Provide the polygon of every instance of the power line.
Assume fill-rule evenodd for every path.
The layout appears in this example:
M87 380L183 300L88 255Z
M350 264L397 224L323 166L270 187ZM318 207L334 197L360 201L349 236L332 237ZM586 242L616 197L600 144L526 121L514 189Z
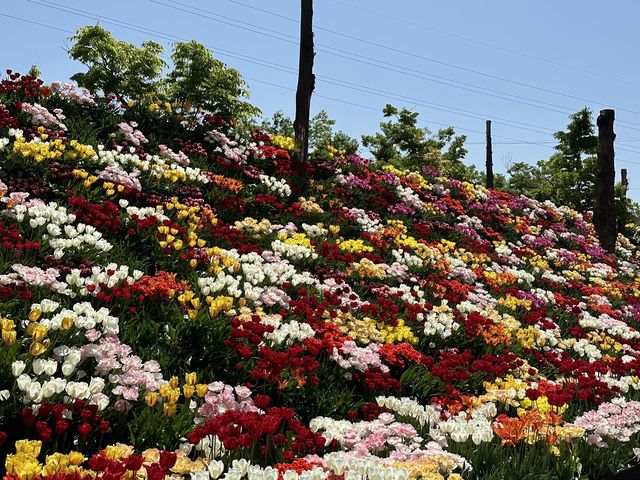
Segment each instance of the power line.
M399 53L433 63L485 77L544 92L590 103L602 106L611 106L610 104L573 95L515 80L443 61L386 45L342 32L315 25L315 29L353 40L362 43L384 49L395 53ZM226 0L229 2L236 4L280 18L297 23L299 23L298 19L279 14L236 0ZM212 14L211 12L186 4L177 0L173 0L172 3L176 3L200 11ZM640 115L640 112L619 107L612 107L620 111L625 111ZM225 18L229 18L218 14L214 14ZM160 3L154 0L151 0L155 3Z
M525 105L564 114L573 113L572 109L559 105L484 87L433 74L348 51L322 44L316 43L316 50L327 54L390 71L459 89ZM159 5L213 21L296 45L298 44L297 37L268 29L262 26L241 21L206 10L176 1L169 3L164 3L158 0L148 0ZM639 126L639 124L617 120L620 127L625 124ZM175 2L188 8L181 8L175 5ZM628 110L632 113L640 114L640 112ZM609 105L597 102L593 102L602 105ZM618 110L626 110L619 107Z
M166 39L182 39L179 37L165 34L156 30L150 29L107 17L105 17L87 12L77 9L73 9L84 13L77 13L66 9L64 10L60 8L50 7L55 9L82 16L88 16L97 20L103 19L105 18L109 20L105 23L112 23L119 27L128 29L142 33L149 34L148 32L155 32L154 36L160 36ZM554 142L549 142L529 141L501 135L493 135L497 138L503 138L509 140L513 140L512 144L519 144L536 145L548 148L555 148L548 145L550 143L556 143ZM355 106L378 112L378 108L373 107L331 97L320 95L314 95L319 98L323 98L341 103ZM18 20L23 21L45 27L54 29L68 33L73 33L73 32L30 20L6 14L0 13L0 15ZM248 79L256 82L290 90L295 90L295 89L256 79L251 79L248 77L244 77ZM478 130L468 129L470 128L453 127L463 131L468 131L474 133L485 133ZM284 68L280 70L288 73L292 73L293 68L282 66ZM435 122L420 122L426 125L430 123L450 126L450 124ZM260 62L259 64L269 67L272 62ZM327 77L331 80L336 80L336 81L349 84L351 83ZM626 149L627 151L640 154L640 152ZM365 91L367 93L371 93L373 92L367 91L365 86L361 91ZM241 60L250 61L240 57L236 57ZM472 118L485 118L483 117L475 116L477 117L472 116ZM453 113L457 113L450 110L443 110ZM514 127L514 125L504 124L506 125ZM472 141L467 144L474 144ZM41 2L32 2L36 4ZM404 97L407 98L412 99L412 97ZM466 110L458 109L464 112ZM515 127L519 129L524 127ZM250 59L254 57L246 57ZM621 148L618 150L626 150ZM510 142L503 142L506 144ZM123 25L129 25L127 26L121 26ZM333 83L330 80L329 83ZM356 84L350 84L352 85L358 85Z
M389 15L359 6L353 5L343 1L337 0L331 0L335 3L360 11L415 27L427 31L429 31L486 47L531 59L553 65L607 79L635 86L640 86L640 84L632 81L604 74L590 70L541 57L490 43L481 41L450 32L430 27L407 20Z
M394 98L403 101L408 100L418 105L467 117L484 120L488 117L495 118L497 123L507 126L532 131L538 133L554 133L551 130L526 123L483 114L445 105L380 90L339 79L318 75L318 79L324 82L386 98ZM58 7L40 1L28 0L32 3L36 3L57 10L113 24L120 27L170 40L186 40L186 39L158 31L119 20L70 7ZM208 45L211 48L233 58L271 68L290 74L296 74L296 69L285 65L279 64Z
M106 23L113 22L117 22L116 25L119 24L125 25L129 28L139 32L144 30L162 38L173 40L184 40L186 39L170 35L162 32L108 17L102 16L94 13L71 7L67 7L48 0L28 0L29 2L38 4L50 8L68 13L104 21L106 18ZM558 107L566 109L564 111L556 110L544 107L534 104L520 101L509 98L459 86L448 83L435 80L422 76L396 70L391 68L354 58L344 56L338 53L328 52L328 53L353 60L358 62L372 65L381 68L427 80L432 82L439 83L458 88L510 101L565 114L572 112L564 107ZM223 52L228 56L252 63L257 63L269 68L276 67L277 70L293 73L297 71L292 67L278 64L231 51L209 46L211 48ZM160 5L188 13L193 15L200 16L229 25L254 32L260 34L265 34L263 31L257 30L241 25L235 25L221 19L213 18L220 15L191 7L192 9L201 10L206 13L209 13L215 17L210 17L206 15L200 15L188 10L168 4L165 4L156 0L149 0ZM267 36L298 45L297 41L284 39L271 35L266 34ZM501 119L500 120L522 125L532 125L516 121ZM330 79L326 77L329 83L337 81L344 83L350 83L343 80ZM469 116L459 112L464 110L453 107L448 107L458 110L458 112L449 112L465 116ZM291 35L274 32L278 35L281 35L293 38L298 38ZM621 127L640 131L640 128L625 127L624 125L620 125ZM550 130L533 126L536 128L550 132ZM518 128L526 128L514 125L509 125ZM436 104L429 106L436 109ZM357 86L366 89L370 87ZM232 19L233 22L242 23ZM230 17L222 17L226 19L230 19ZM464 85L468 85L461 82L457 82ZM483 114L477 114L473 114L484 116ZM424 100L418 100L424 103ZM618 121L619 124L624 122ZM358 84L350 84L353 86ZM444 106L440 105L440 109ZM546 133L542 131L540 133ZM511 94L506 94L512 96Z

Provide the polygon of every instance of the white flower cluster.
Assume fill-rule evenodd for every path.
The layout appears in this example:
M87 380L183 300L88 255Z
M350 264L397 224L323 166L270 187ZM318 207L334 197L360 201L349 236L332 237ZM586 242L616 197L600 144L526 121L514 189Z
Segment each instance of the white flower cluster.
M430 435L434 440L439 441L443 440L442 436L446 436L455 442L460 443L466 442L470 438L476 446L482 443L491 442L494 436L491 421L495 416L497 412L495 404L491 403L486 403L477 409L473 410L469 419L466 412L461 412L438 424L436 428L429 431Z
M411 286L403 283L396 287L389 288L390 293L394 295L400 293L403 301L413 304L419 304L421 305L425 303L424 300L425 292L417 285ZM420 317L419 320L423 320Z
M33 377L24 372L27 365L22 361L13 361L11 368L12 373L16 380L18 390L23 393L21 400L26 404L34 404L41 403L57 394L65 394L73 401L78 399L91 400L94 396L98 398L105 397L102 393L105 386L104 378L92 377L89 382L71 382L63 378L53 377L57 369L57 362L53 360L35 359L32 365ZM51 378L39 380L42 375Z
M263 335L264 339L271 342L275 345L284 345L289 346L295 343L299 343L304 339L314 337L316 333L310 325L306 323L301 323L295 320L293 320L288 323L282 323L280 315L271 315L261 319L261 322L275 327L273 332L268 332Z
M155 217L161 222L170 219L165 215L159 211L155 208L151 207L143 207L129 206L129 201L122 199L119 202L120 207L126 209L127 214L131 219L134 215L141 219L146 219L150 217Z
M105 284L107 288L111 288L125 281L130 284L139 279L143 276L143 272L136 270L130 271L129 266L125 265L118 265L113 262L105 266L94 266L91 270L91 275L82 277L80 269L72 269L70 273L65 277L65 281L72 287L78 289L79 294L83 296L91 294L94 296L102 290L99 284ZM92 293L87 290L87 285L93 285L94 289Z
M317 259L318 255L309 248L303 245L293 244L286 243L276 238L271 244L271 247L273 251L292 261L313 260Z
M423 260L418 256L411 253L407 252L402 249L392 249L391 253L395 261L408 266L410 268L421 268L423 265Z
M49 330L56 331L56 330L67 329L71 326L84 330L90 330L99 326L104 334L117 334L119 331L119 318L109 315L109 309L105 307L95 310L93 306L88 302L80 302L74 304L71 309L64 308L50 318L43 318L38 321ZM43 304L41 303L32 305L32 310ZM48 313L42 307L43 314Z
M308 272L298 273L294 266L285 260L277 259L271 252L265 252L261 255L254 252L240 255L234 250L223 250L224 255L232 258L240 264L239 271L235 272L231 266L225 271L220 272L216 277L199 277L198 286L204 295L215 293L226 294L236 298L244 297L251 302L256 302L263 294L268 287L288 282L295 286L304 284L313 285L318 281Z
M352 208L348 209L345 209L350 219L355 220L362 229L362 230L370 233L374 233L379 230L382 226L379 220L378 215L373 212L366 212L365 210L357 208Z
M259 180L262 185L266 186L269 191L281 197L289 197L292 192L290 187L284 179L280 179L262 174L259 176Z
M587 311L582 311L578 323L583 328L587 328L597 330L603 330L613 337L620 337L626 340L636 340L640 338L640 333L622 321L613 318L606 314L602 314L598 317L593 316Z
M425 335L430 336L436 335L442 338L447 338L457 331L460 325L456 322L451 309L448 305L448 300L443 300L440 306L436 306L424 317L424 331Z
M398 398L391 396L378 396L375 401L379 406L390 409L400 416L407 417L414 419L418 422L420 426L437 424L440 420L441 409L439 406L423 405L412 399L405 397Z
M401 184L396 187L396 192L401 200L408 206L417 210L420 211L424 210L423 202L418 196L411 188L407 187L403 187Z
M320 225L310 225L303 222L302 228L306 235L311 238L323 237L328 234L328 230L324 228Z
M253 465L245 459L236 459L231 463L230 467L225 473L221 480L239 480L243 479L252 480L277 480L280 475L280 471L274 467L268 466L263 468L257 465ZM330 475L321 468L316 466L299 474L293 470L286 470L282 475L283 480L325 480ZM191 473L191 480L214 480L220 478L224 470L224 464L220 461L210 461L206 469L202 469Z
M593 362L601 358L602 358L602 353L598 347L586 339L578 339L572 346L573 350L577 352L581 357L586 357L591 362Z
M147 172L152 175L161 176L168 172L177 172L180 176L184 175L189 181L204 184L209 183L209 178L198 168L186 167L159 155L148 155L142 160L135 152L133 147L129 148L129 153L123 153L123 147L117 146L115 150L105 149L104 145L97 145L97 159L100 164L117 166L122 168L129 167L133 173L137 170L141 172Z
M54 257L58 259L62 258L67 250L89 247L99 252L107 252L112 249L112 245L106 240L102 238L102 233L92 226L81 223L72 225L75 220L75 215L68 213L66 208L59 206L55 201L47 204L36 201L28 203L15 205L11 210L19 223L28 218L31 228L46 227L47 233L42 235L42 240L48 240L49 245L54 249Z

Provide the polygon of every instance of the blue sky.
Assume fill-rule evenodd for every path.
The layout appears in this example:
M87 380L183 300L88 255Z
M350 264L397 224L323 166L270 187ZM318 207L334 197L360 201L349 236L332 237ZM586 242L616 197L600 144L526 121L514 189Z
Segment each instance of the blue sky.
M617 169L628 168L632 198L640 201L640 64L635 60L640 2L619 0L606 9L603 1L575 0L529 2L460 0L450 1L315 0L316 88L311 111L327 110L340 129L355 137L376 131L386 102L416 110L431 131L450 125L468 136L468 162L484 168L484 119L493 119L495 170L503 173L508 162L524 161L533 163L553 153L553 132L565 127L570 113L588 105L595 113L606 107L616 108ZM196 39L210 47L216 56L242 72L251 87L251 100L268 116L280 109L293 117L298 53L296 42L299 27L294 20L299 16L299 0L137 0L104 2L72 0L16 0L0 3L0 24L4 39L0 47L1 67L25 72L33 63L39 66L46 81L65 79L82 68L66 55L68 32L82 25L101 23L118 38L137 44L149 38L165 45L169 54L171 41Z

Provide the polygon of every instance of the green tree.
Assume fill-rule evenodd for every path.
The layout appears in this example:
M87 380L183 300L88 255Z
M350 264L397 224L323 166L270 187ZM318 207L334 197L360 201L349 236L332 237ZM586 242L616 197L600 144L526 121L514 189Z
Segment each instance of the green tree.
M522 162L516 162L509 166L507 172L508 178L504 190L515 195L523 195L532 198L538 198L541 187L544 181L542 171L537 166Z
M208 112L222 115L222 117L246 122L261 111L246 101L249 96L248 86L238 70L229 67L221 61L214 58L213 53L207 47L196 41L190 42L179 42L174 45L172 56L173 68L163 83L163 89L166 96L171 99L183 103L190 103Z
M595 181L597 162L595 155L597 151L598 140L592 118L592 111L586 107L571 116L566 131L557 131L554 136L559 141L555 148L558 152L547 160L538 162L539 167L545 180L540 189L539 193L541 197L548 199L559 205L567 205L582 213L593 209L595 200Z
M258 127L260 131L272 135L278 135L288 137L293 137L294 133L293 120L281 111L276 111L273 115L271 119L264 119Z
M358 141L342 131L334 132L333 128L336 122L335 120L331 119L326 111L322 110L310 120L309 146L317 156L321 150L326 150L326 147L330 145L338 150L343 151L345 155L356 153L359 147ZM290 137L294 137L293 121L281 111L277 111L273 115L271 119L265 119L258 127L261 131L273 135L278 135Z
M456 136L453 127L439 130L435 135L427 128L417 126L419 113L403 108L399 110L388 103L383 110L384 117L391 120L380 122L380 131L372 135L363 135L362 140L363 146L367 147L378 162L383 163L390 163L398 167L417 170L424 166L430 166L438 168L446 175L461 179L474 181L478 178L476 169L465 165L462 161L467 152L464 146L466 135Z
M87 67L87 71L75 74L71 78L92 91L106 94L119 94L126 98L142 97L156 90L158 80L166 63L160 57L164 50L160 44L152 41L144 41L139 48L129 43L115 39L109 32L100 26L96 25L79 28L70 40L74 43L68 51L71 58L80 62Z

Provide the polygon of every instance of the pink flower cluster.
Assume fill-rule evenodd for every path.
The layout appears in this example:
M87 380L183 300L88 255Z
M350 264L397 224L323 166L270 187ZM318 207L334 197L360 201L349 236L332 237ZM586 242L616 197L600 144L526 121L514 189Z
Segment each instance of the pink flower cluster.
M204 421L229 411L256 412L261 412L261 410L255 406L254 402L251 397L251 390L243 386L237 386L233 387L218 381L208 385L209 390L204 398L204 403L198 411L202 418L200 420Z
M144 391L157 391L163 381L159 363L153 360L144 362L137 356L132 353L132 348L124 344L115 336L109 335L99 339L98 343L84 345L81 349L81 358L84 360L92 358L97 362L95 369L97 373L104 376L108 375L111 384L115 385L111 394L121 396L124 401L119 403L124 410L129 408L129 401L134 401L138 399L140 393ZM95 339L95 334L90 337Z
M136 146L139 146L143 143L148 143L147 139L141 131L136 129L138 125L137 122L121 122L118 126L120 131L124 136L125 140Z
M53 113L49 112L48 109L37 103L31 104L25 102L21 104L21 111L30 115L32 120L32 123L37 126L54 127L60 128L61 130L66 131L67 129L63 122L66 118L61 109L57 108L53 110Z
M623 398L618 398L609 402L601 404L597 410L591 410L576 418L572 424L583 428L588 432L587 441L601 447L606 447L605 440L609 439L624 442L628 442L634 434L640 432L640 402L636 401L628 401Z
M190 162L188 156L181 151L175 152L163 144L158 145L160 155L171 159L177 163L183 165L189 165Z
M138 178L140 172L136 170L132 172L128 172L124 170L118 165L109 165L104 170L99 173L98 177L103 180L113 182L138 191L142 191L142 187Z
M361 372L372 369L378 369L386 374L389 370L388 366L384 365L379 355L380 345L372 343L365 347L358 347L356 343L351 340L346 340L340 349L334 348L331 354L331 358L335 361L343 368L349 370L353 368Z
M78 104L94 105L95 102L88 89L84 88L79 88L77 84L73 82L66 82L56 81L51 84L52 91L65 99Z

